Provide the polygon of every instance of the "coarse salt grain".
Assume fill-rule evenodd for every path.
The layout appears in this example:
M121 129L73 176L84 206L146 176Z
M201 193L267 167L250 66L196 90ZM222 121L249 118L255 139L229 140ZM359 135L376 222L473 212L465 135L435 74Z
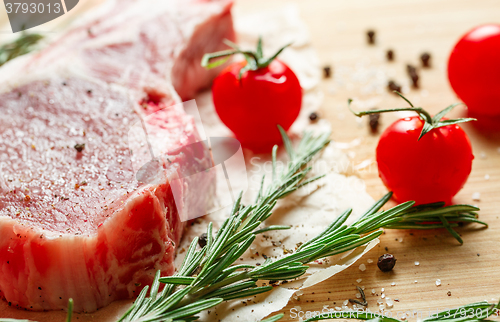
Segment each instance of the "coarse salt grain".
M382 294L381 297L383 299L387 296L384 294Z
M367 263L373 263L373 260L371 259L367 259Z
M490 175L489 174L485 174L484 178L486 179L484 180L489 180L490 179Z
M396 284L397 283L393 282L392 281L391 286L395 286Z
M419 261L415 261L415 266L419 266L420 265Z
M347 300L346 299L343 303L344 306L348 305L349 301Z
M360 299L358 298L361 298L361 294L359 293L360 292L356 293L355 297L356 295L356 298Z
M385 288L381 288L381 289L382 294L385 290Z
M371 291L372 294L375 294L376 292L375 288L374 290L373 288Z
M361 283L362 279L360 278L356 280L357 283Z
M480 197L481 197L479 192L476 192L472 194L472 200L475 201L480 201Z
M364 271L366 270L366 268L365 264L361 264L360 266L359 264L359 270Z
M386 299L386 307L389 308L393 308L394 303L388 296Z
M400 237L398 241L401 243L403 242L403 238L401 236L401 239Z
M417 283L419 281L415 280L414 283Z
M441 284L441 280L439 279L437 279L435 283L437 285L435 286L440 286Z
M335 310L340 311L342 310L342 308L337 306L336 305Z

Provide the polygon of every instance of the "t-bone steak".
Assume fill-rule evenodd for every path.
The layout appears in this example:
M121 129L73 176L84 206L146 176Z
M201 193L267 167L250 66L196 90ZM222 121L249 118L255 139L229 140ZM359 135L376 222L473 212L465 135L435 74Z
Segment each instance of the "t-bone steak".
M217 71L205 71L199 66L203 53L221 50L223 38L234 39L230 1L158 1L122 0L107 3L91 17L73 27L42 51L9 63L0 69L1 86L0 103L0 294L11 306L33 310L58 310L66 308L69 298L73 298L75 312L92 312L118 299L134 298L146 284L150 284L157 269L166 275L174 273L173 258L185 226L180 217L191 218L205 214L215 190L215 179L210 175L185 180L176 188L182 190L182 200L175 202L172 191L173 178L178 178L180 173L196 173L212 167L211 155L204 145L191 144L201 140L192 117L186 114L179 103L208 85ZM147 153L149 144L153 144L154 157L160 168L152 180L141 182L136 179L136 170L153 157ZM129 130L135 124L142 124L155 131L149 143ZM138 143L142 148L134 150L130 142Z

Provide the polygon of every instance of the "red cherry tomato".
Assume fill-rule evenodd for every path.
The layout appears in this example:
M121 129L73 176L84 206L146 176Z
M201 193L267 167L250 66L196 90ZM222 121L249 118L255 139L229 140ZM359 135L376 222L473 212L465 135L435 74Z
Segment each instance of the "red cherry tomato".
M268 66L255 70L249 70L243 73L240 80L239 75L241 68L245 66L246 62L234 63L223 70L214 81L212 89L215 108L221 120L235 135L242 145L258 152L269 151L274 144L280 144L282 140L277 125L281 125L286 132L299 115L302 101L302 91L298 79L291 69L278 59L274 59Z
M471 115L500 115L500 61L499 57L500 49L500 25L496 24L490 24L477 27L468 32L458 41L450 55L448 63L448 78L453 89L459 97L468 107Z
M464 185L471 171L473 156L470 142L465 132L456 124L433 129L418 140L424 124L420 117L416 116L398 120L388 127L381 136L376 152L376 156L380 178L389 190L394 192L394 198L399 202L413 200L420 204L443 201L449 204L451 200Z

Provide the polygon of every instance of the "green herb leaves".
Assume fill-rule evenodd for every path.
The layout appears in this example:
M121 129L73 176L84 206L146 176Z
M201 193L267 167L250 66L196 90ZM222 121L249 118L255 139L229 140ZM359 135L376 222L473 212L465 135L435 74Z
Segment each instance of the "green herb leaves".
M276 165L277 148L273 149L272 183L266 189L262 181L259 193L253 205L241 205L241 193L235 203L229 216L214 235L212 222L207 226L207 244L202 248L197 250L198 238L194 239L187 251L182 265L174 276L161 277L158 271L147 298L148 287L144 288L133 305L120 321L193 321L198 319L196 314L215 306L223 301L246 298L270 291L272 286L257 286L257 280L280 281L289 280L302 276L308 268L307 263L333 255L343 253L366 244L380 236L384 232L379 228L418 228L423 229L446 228L457 238L458 234L452 229L460 223L472 222L486 224L476 219L476 207L465 205L459 205L447 207L440 203L414 207L414 202L404 203L385 211L380 210L392 196L390 192L376 203L352 225L344 224L352 211L348 210L341 215L319 235L301 245L295 252L278 259L267 258L262 265L233 265L243 253L249 249L257 234L271 230L288 229L288 226L269 226L262 229L258 228L271 214L278 199L283 198L308 182L312 182L320 177L305 178L311 169L307 164L329 141L329 132L317 137L307 133L295 149L285 132L280 128L290 160L285 168L279 171ZM276 315L267 321L277 321L281 315ZM164 289L159 293L160 282L165 284Z
M303 264L323 254L325 250L323 245L316 246L288 256L273 262L268 258L261 266L245 265L232 265L250 247L256 235L266 231L288 229L288 226L269 226L258 230L258 226L270 216L277 201L296 190L306 182L312 182L320 177L305 179L310 170L306 165L329 141L329 132L319 136L305 135L298 147L294 149L290 140L284 130L280 128L289 155L291 159L286 168L278 172L276 165L276 149L273 150L273 182L265 189L263 180L254 205L242 206L240 194L233 207L230 215L221 226L217 233L213 235L213 224L207 226L207 244L197 251L198 238L193 240L187 252L182 265L177 273L170 277L161 277L157 274L148 297L146 297L149 288L144 288L132 307L119 321L156 321L173 319L195 320L198 313L206 309L217 305L222 301L248 297L270 291L272 286L257 286L256 281L260 279L273 280L288 280L303 275L307 269ZM159 294L159 282L167 284Z
M33 50L35 45L44 37L40 35L33 33L30 34L26 33L22 33L20 37L14 41L10 43L5 44L0 47L0 66L13 59L24 54L28 53Z

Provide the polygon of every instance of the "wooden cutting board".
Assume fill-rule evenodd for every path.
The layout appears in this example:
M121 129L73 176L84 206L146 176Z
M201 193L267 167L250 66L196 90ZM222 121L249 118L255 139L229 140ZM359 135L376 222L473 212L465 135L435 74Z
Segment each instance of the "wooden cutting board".
M366 118L360 121L347 111L346 100L351 97L368 107L402 107L404 102L381 86L384 77L389 77L402 84L410 100L434 113L459 100L449 86L446 74L447 58L453 46L463 34L476 25L492 22L500 22L500 1L476 0L412 0L398 1L394 0L372 1L367 0L333 1L329 0L283 1L246 0L236 3L236 10L256 11L266 7L278 7L290 2L297 3L302 17L309 28L313 44L323 65L331 65L333 78L323 80L321 86L326 96L319 114L333 123L333 140L340 142L351 142L351 148L344 150L351 158L353 168L372 163L358 172L372 197L377 199L387 192L379 178L374 160L379 135L370 135ZM476 301L498 299L500 295L500 257L498 253L500 238L500 139L490 134L482 134L471 125L464 125L473 145L475 157L472 172L465 186L455 199L456 203L478 204L481 208L480 218L490 224L486 230L473 224L460 230L465 243L462 247L444 231L388 231L380 238L381 243L366 256L350 268L322 283L305 291L299 299L293 299L282 311L285 315L284 321L298 320L293 313L299 308L303 311L321 311L325 305L330 307L341 306L344 300L356 297L356 285L364 286L370 309L375 312L378 308L377 302L384 287L386 296L400 301L394 303L393 313L418 310L424 317L438 308L445 309ZM420 54L426 51L432 55L432 69L420 69L421 90L410 90L405 65L410 64L420 67ZM397 257L397 265L391 273L382 273L376 266L377 257L387 252ZM366 33L368 29L376 30L376 46L367 46ZM398 117L385 114L380 118L382 131ZM388 48L395 50L395 61L389 64L385 59L385 53ZM481 201L473 201L471 195L480 192ZM456 109L454 115L464 114L464 107ZM367 269L363 272L358 269L360 263L366 264ZM436 279L441 279L441 286L436 286ZM373 259L372 265L366 262Z

